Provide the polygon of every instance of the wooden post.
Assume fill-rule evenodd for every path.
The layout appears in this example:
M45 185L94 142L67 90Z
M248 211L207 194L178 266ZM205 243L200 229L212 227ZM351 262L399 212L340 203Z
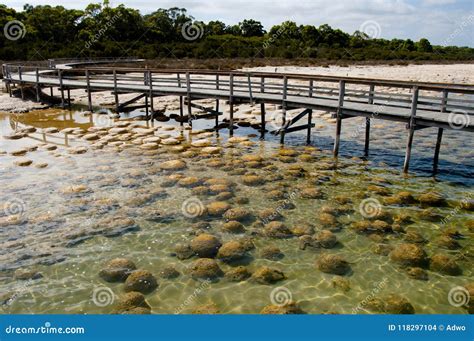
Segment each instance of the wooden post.
M23 101L25 98L24 94L24 90L22 82L22 67L20 66L18 66L18 70L20 85L21 97Z
M187 99L188 117L188 122L192 127L192 116L191 97L191 86L190 73L188 72L186 72L186 81L187 95Z
M282 110L282 124L280 132L280 144L284 144L284 140L286 131L285 127L286 121L286 106L287 92L288 80L287 76L284 76L283 81L283 91Z
M370 136L371 118L367 117L366 119L365 126L365 139L364 156L368 158L369 152ZM374 102L374 95L375 85L371 83L369 91L368 103L372 105Z
M419 90L418 86L414 86L413 89L411 108L410 120L408 125L409 133L407 143L406 152L403 170L404 173L407 173L409 169L409 166L411 155L413 139L415 127L415 121L417 106Z
M40 96L39 79L39 68L37 68L35 69L36 81L36 101L39 102L40 102Z
M148 72L149 91L150 103L151 120L153 121L154 119L154 113L153 94L153 82L152 73L150 69Z
M229 128L229 132L230 136L233 136L233 126L234 122L233 118L234 113L233 100L233 90L234 76L232 73L228 76L230 77L229 84L229 97L230 113Z
M71 108L71 101L70 88L67 88L67 95L68 107Z
M433 174L437 174L438 170L439 155L444 129L442 128L438 128L437 140L435 148L435 152L433 162ZM441 109L441 113L446 113L447 111L448 92L445 88L442 93Z
M92 103L92 99L90 83L90 78L89 71L87 68L85 71L86 77L86 81L88 97L88 108L91 113L93 110Z
M249 94L250 104L254 104L253 99L252 89L251 76L252 75L248 74L248 80Z
M215 128L218 133L219 117L219 106L220 102L218 97L216 100L215 112L216 110L215 121ZM219 78L219 74L216 74L216 90L218 90L220 89Z
M113 71L114 90L115 106L115 110L118 115L119 112L119 98L117 86L117 74L115 68Z
M333 153L334 157L337 157L339 152L340 139L342 122L342 110L344 102L345 90L345 81L340 79L339 84L339 93L338 106L336 112L336 120L337 118L336 127L336 134Z
M435 148L435 151L433 163L433 174L437 174L438 170L438 168L439 154L442 140L444 128L438 128L437 140Z
M8 80L7 85L8 83L8 88L9 96L12 97L12 86L11 75L8 64L7 66L6 64L5 69L5 74Z
M60 87L61 97L61 107L64 108L65 108L65 102L64 91L63 86L62 73L61 69L58 69L58 75Z
M309 145L311 142L311 136L312 116L313 110L311 109L309 109L308 114L308 123L307 134L307 138L306 143Z
M183 126L183 118L184 114L183 110L183 96L179 96L180 108L179 107L180 113L180 126ZM178 86L181 90L181 81L180 74L178 71L177 76L177 80Z
M265 117L266 114L265 109L265 103L263 99L262 98L261 109L261 134L260 139L264 139L265 137L265 124L266 126ZM265 92L265 78L261 76L260 91L263 95Z
M311 142L311 130L313 109L309 109L308 114L308 121L307 136L306 143L309 145ZM313 80L310 80L309 83L309 97L312 98L313 96L313 90L314 84Z
M146 119L148 122L149 118L149 112L148 101L148 97L146 94L145 99L145 105Z

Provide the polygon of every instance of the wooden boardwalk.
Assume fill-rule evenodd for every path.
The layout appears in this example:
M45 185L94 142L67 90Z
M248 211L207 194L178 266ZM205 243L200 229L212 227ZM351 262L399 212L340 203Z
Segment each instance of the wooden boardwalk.
M408 171L415 130L431 127L438 128L433 166L436 173L444 128L474 133L474 85L417 82L296 74L284 74L253 72L233 72L189 70L156 70L139 68L83 67L84 63L78 62L55 67L33 67L25 65L3 64L4 81L11 95L12 87L20 88L22 95L25 86L35 88L38 102L42 88L59 88L62 106L70 103L70 90L83 89L88 93L89 111L93 110L91 93L97 91L111 91L115 96L115 108L118 113L144 97L147 115L154 117L154 98L161 96L179 96L181 122L192 119L215 117L217 127L221 113L220 100L230 105L229 133L233 135L234 117L234 106L243 103L260 104L261 118L260 130L263 139L265 133L266 113L265 104L275 104L281 107L281 127L272 133L280 134L280 141L284 144L285 134L306 129L308 143L310 142L313 110L331 111L336 121L334 155L338 156L343 119L354 117L366 117L365 142L365 156L369 153L371 118L407 123L407 142L404 172ZM201 99L216 99L215 107L207 108L192 102ZM132 100L120 103L119 95L129 93L137 94ZM291 109L302 109L299 114L290 119L285 112ZM208 112L204 115L193 115L192 108ZM295 124L306 118L305 124Z

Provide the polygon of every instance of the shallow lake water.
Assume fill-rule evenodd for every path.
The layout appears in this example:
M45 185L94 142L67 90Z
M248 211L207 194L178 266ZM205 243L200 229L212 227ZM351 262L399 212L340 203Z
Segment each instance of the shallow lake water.
M198 306L214 304L221 313L257 313L275 301L275 290L295 302L307 313L374 313L364 302L372 298L395 294L408 300L418 314L464 314L467 310L450 302L449 291L473 281L473 224L474 214L460 206L473 200L474 143L469 133L445 132L437 178L430 174L436 134L434 127L416 132L410 175L402 176L401 171L407 134L403 125L376 120L372 123L371 154L367 161L363 159L363 119L344 120L340 156L336 162L332 157L334 125L316 118L310 146L305 146L305 134L289 134L282 151L277 138L268 134L262 142L256 129L240 127L233 132L237 139L229 139L227 129L205 131L214 121L194 121L192 129L184 129L174 120L153 123L132 118L144 113L134 112L114 121L105 115L86 116L79 106L71 111L49 109L18 115L0 113L0 205L0 285L0 313L112 313L124 290L124 283L107 283L98 275L106 262L115 258L130 258L139 269L149 270L157 279L159 287L145 297L153 313L190 313ZM176 244L188 244L200 233L213 234L223 243L244 238L255 245L241 261L230 263L217 261L224 273L242 264L252 273L264 265L282 271L286 278L273 284L263 284L251 279L233 283L224 276L213 282L192 279L190 268L197 258L177 259L175 252ZM424 266L428 280L414 279L387 253L406 242L415 243L430 257L437 254L450 255L462 272L454 276ZM280 221L291 230L302 225L314 234L330 228L338 243L330 248L301 247L301 237L273 238L265 234L264 224L269 222L260 217L265 209L281 212ZM214 201L225 201L233 208L244 208L250 215L243 223L245 231L237 234L227 232L222 228L227 219L206 214L205 207ZM386 199L407 191L417 198L426 192L438 192L447 200L444 206L431 208L434 219L427 219L421 204L398 205ZM350 265L350 271L342 277L320 271L315 264L324 253L342 256ZM371 220L372 210L389 217L390 232L358 233L352 227L355 222ZM181 144L144 150L136 140L151 137L149 128L156 128L152 135L177 138ZM272 261L262 257L262 250L269 245L278 247L284 256ZM225 180L227 194L209 193L211 179ZM32 126L37 130L16 141L2 137ZM100 141L112 136L106 145L84 140L84 130L100 134ZM178 170L163 170L163 161L182 160L187 166ZM203 154L203 147L190 144L203 139L222 149ZM160 272L171 265L181 274L175 279L161 278ZM448 231L456 247L448 248L439 241ZM18 280L18 271L41 273L33 279ZM110 126L119 123L131 132L110 134ZM328 211L336 221L330 224L320 218ZM22 168L14 163L25 158L34 162ZM258 176L258 184L246 182L243 178L250 175ZM306 189L317 189L319 196L308 199ZM110 296L101 302L97 296L100 291ZM27 149L26 155L14 156L20 149ZM185 184L178 181L189 178Z

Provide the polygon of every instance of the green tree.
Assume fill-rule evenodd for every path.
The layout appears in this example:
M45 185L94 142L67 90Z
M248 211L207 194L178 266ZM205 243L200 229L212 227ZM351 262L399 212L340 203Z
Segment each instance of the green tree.
M252 19L246 19L239 23L239 26L242 36L247 37L252 37L256 36L258 37L263 36L265 32L261 23Z
M423 52L433 52L433 48L431 44L428 39L424 38L422 38L416 43L416 47L418 51Z

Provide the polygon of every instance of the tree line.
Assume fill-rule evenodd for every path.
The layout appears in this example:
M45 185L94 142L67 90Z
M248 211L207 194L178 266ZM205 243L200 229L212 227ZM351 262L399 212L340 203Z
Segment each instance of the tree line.
M329 60L363 61L368 60L472 60L474 56L474 49L468 47L444 46L434 46L426 39L421 39L417 42L407 39L380 39L359 31L350 34L325 24L318 26L302 25L289 21L273 26L267 32L258 20L248 19L234 25L228 25L222 21L216 20L205 23L196 20L183 8L158 9L150 14L142 15L138 10L121 5L113 8L106 0L102 3L91 3L84 10L68 9L61 6L37 6L25 5L22 11L17 11L4 5L0 5L0 27L3 31L0 37L0 60L41 60L50 58L135 56L148 59L163 58L194 58L201 59L224 58L283 58L287 59L302 58Z

